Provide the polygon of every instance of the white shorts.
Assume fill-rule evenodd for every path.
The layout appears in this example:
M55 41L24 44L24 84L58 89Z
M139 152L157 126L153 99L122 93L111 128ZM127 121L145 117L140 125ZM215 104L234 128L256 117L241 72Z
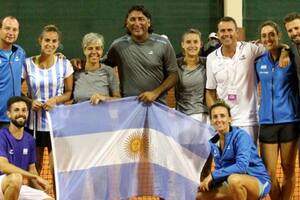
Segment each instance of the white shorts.
M21 188L19 198L19 200L52 200L54 199L43 191L32 188L26 185L22 185ZM7 175L1 175L0 178L0 200L3 200L4 198L2 188L2 182L5 176Z

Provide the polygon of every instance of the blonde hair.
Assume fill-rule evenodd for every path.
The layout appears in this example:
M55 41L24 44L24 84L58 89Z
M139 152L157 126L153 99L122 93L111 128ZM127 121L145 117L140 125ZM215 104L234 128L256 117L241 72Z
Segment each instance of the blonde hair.
M83 37L82 42L82 48L84 49L90 44L94 42L100 45L103 50L104 46L104 38L101 34L97 33L94 33L92 32L87 34Z

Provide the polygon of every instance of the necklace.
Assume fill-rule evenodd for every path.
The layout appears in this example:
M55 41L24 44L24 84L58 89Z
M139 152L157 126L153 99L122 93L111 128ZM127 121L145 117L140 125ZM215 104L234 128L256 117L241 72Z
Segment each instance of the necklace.
M39 55L35 57L34 62L40 69L48 69L53 66L54 62L54 58L55 59L52 55L50 58L46 58L45 60L41 61L41 56Z

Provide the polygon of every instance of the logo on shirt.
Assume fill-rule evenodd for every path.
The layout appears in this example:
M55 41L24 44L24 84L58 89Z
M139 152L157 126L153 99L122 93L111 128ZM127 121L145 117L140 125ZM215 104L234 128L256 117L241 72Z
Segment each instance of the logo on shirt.
M1 59L0 61L0 65L2 63Z
M19 61L20 60L18 56L16 56L15 59L15 61Z
M152 55L153 53L153 51L152 50L147 54Z
M23 148L23 155L27 155L28 153L28 148Z
M267 69L267 65L261 65L261 69Z
M9 152L10 155L13 155L14 154L14 150L12 149L10 149Z
M214 150L214 157L217 157L218 155L218 154L217 150Z

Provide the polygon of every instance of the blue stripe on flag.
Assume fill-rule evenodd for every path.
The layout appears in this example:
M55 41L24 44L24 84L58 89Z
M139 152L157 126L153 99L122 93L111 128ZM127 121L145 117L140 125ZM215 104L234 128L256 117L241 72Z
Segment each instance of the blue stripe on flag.
M110 166L97 167L89 169L69 172L58 173L60 186L61 200L79 200L86 199L101 200L122 199L126 199L130 197L150 195L155 196L159 196L165 199L173 199L188 200L195 199L198 184L191 181L180 175L160 166L152 164L150 165L153 176L152 182L153 180L155 187L151 189L151 184L141 183L136 178L139 173L139 163L133 163L131 164L126 164ZM144 192L138 190L140 184L144 184L143 186ZM145 178L150 175L144 174ZM149 187L147 192L147 186Z
M124 98L116 101L104 102L98 105L94 106L87 102L82 103L70 106L58 106L50 112L51 120L51 129L53 140L53 147L54 154L72 157L71 161L60 166L63 162L58 160L56 167L62 170L58 172L59 195L64 199L102 199L100 200L119 199L141 195L157 195L167 199L171 199L190 200L195 198L198 183L188 178L188 172L194 170L192 177L197 173L196 180L199 180L201 170L210 152L210 147L208 141L214 133L210 127L167 107L157 103L145 104L137 101L135 96L130 98ZM122 137L111 133L116 133L116 131L126 130L130 131L130 129L144 129L143 133L149 136L149 129L154 130L166 137L162 137L158 143L155 139L147 141L151 147L151 142L162 145L171 145L169 148L162 151L160 146L155 146L155 160L149 159L151 170L144 169L151 174L142 180L153 180L153 182L145 183L145 187L149 186L154 187L147 191L142 191L138 188L141 184L138 180L140 175L136 168L141 165L143 158L131 160L131 165L127 161L117 158L123 155L113 149L119 149L108 145L121 145L121 138L123 142L123 132ZM89 145L82 140L79 136L97 136L96 140L91 140L90 143L96 142L98 135L94 134L99 134L100 141L103 135L107 142L102 142L103 146L97 146L97 156L87 148L84 145ZM100 155L102 157L98 159L108 158L104 161L111 161L115 166L101 164L104 162L97 163L97 159L85 166L90 166L86 170L72 171L65 172L64 169L79 169L80 163L90 160ZM68 155L68 153L77 152L71 149L78 148L84 148L88 155ZM79 145L73 146L67 143L75 140L79 141ZM176 173L172 170L177 165L176 160L184 165L178 165ZM168 138L172 138L172 145L163 141ZM179 145L185 150L183 151L173 148ZM135 144L132 144L130 151L135 151ZM121 165L114 162L118 160L125 164ZM187 150L195 154L184 153ZM108 134L114 135L114 137L107 137ZM120 195L120 197L114 198L115 195ZM194 155L197 157L192 157L187 155ZM62 143L60 147L55 146ZM60 152L55 151L60 148ZM70 146L69 151L66 147Z

